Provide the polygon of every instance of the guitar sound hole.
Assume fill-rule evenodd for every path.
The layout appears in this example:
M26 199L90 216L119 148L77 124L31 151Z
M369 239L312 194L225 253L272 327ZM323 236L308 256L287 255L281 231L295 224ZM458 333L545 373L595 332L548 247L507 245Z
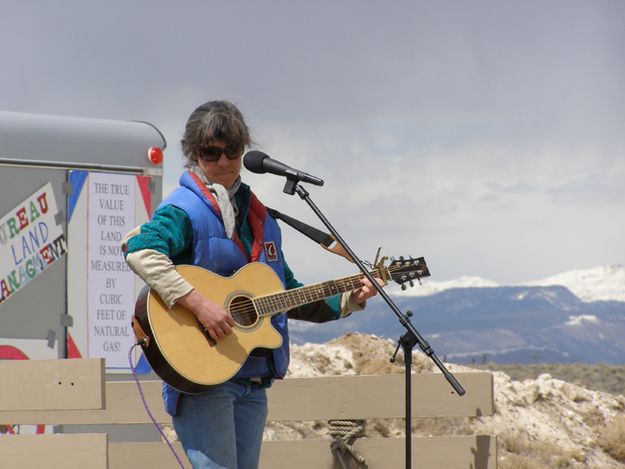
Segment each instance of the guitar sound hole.
M249 327L257 322L258 316L252 301L249 297L240 296L233 299L230 304L230 313L234 321L239 325L245 327Z

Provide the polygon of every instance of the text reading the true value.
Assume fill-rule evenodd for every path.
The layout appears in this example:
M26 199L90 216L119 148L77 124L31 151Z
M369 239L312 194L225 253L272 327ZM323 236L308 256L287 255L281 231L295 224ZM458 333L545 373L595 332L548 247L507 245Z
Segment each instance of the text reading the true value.
M131 229L134 218L134 180L130 177L109 175L105 178L99 175L91 175L90 222L90 252L89 267L90 284L94 286L90 293L90 356L106 356L108 366L116 367L122 363L122 356L116 353L127 349L131 340L131 333L129 325L129 317L134 297L133 276L123 258L121 244L124 234Z

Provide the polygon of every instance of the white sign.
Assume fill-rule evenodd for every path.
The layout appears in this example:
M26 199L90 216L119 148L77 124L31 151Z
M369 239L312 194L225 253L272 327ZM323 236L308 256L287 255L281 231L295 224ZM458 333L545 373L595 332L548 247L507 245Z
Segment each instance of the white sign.
M58 210L51 183L49 182L0 219L0 304L5 301L60 258L66 253L66 246L62 226L57 225L55 220Z
M135 214L135 176L109 174L105 173L91 173L89 177L88 254L88 329L89 357L105 357L107 368L128 368L127 353L135 340L130 325L134 305L135 285L134 275L125 262L121 249L121 241L124 234L134 228Z

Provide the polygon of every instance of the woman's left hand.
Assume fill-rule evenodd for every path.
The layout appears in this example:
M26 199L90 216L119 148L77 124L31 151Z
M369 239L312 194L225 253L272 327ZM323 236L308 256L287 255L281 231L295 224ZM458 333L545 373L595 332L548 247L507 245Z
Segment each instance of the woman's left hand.
M363 285L351 293L351 299L360 305L364 304L366 300L374 296L378 293L376 289L366 277L359 282ZM384 286L383 280L376 278L377 283L381 286Z

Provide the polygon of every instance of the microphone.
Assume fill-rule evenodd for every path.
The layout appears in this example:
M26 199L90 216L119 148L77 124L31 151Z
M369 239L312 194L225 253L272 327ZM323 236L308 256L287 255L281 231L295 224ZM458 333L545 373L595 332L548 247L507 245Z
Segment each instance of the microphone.
M268 173L288 177L286 179L304 182L319 186L323 186L324 182L323 180L314 176L290 167L278 161L271 158L266 154L260 151L249 151L244 156L243 163L246 169L254 173L261 174Z

